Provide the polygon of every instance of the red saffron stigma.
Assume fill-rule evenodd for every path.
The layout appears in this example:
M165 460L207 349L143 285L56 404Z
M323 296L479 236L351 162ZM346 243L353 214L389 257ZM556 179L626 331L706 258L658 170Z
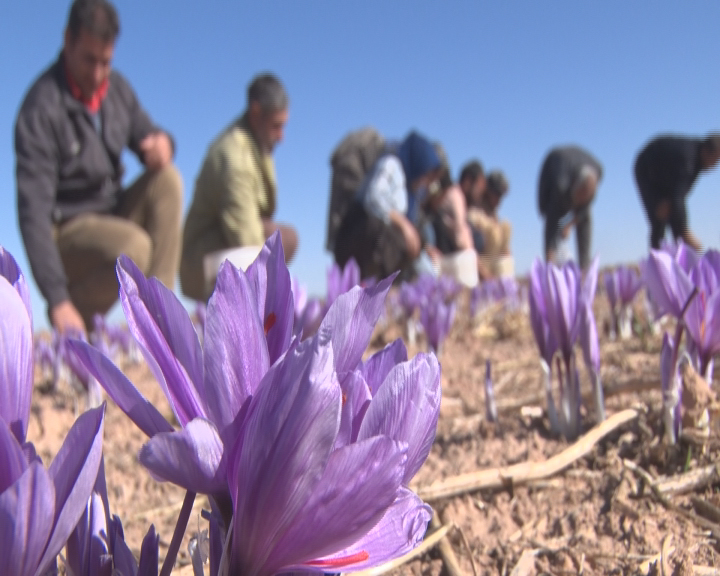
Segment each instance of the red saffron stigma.
M307 563L307 565L317 567L343 567L367 560L370 554L366 551L361 551L359 552L345 557L332 559L311 561Z
M264 324L264 333L267 337L267 335L270 330L275 324L276 320L276 316L274 312L270 312L266 318Z
M347 397L346 393L343 392L342 395L342 406L344 406L345 405L347 401Z

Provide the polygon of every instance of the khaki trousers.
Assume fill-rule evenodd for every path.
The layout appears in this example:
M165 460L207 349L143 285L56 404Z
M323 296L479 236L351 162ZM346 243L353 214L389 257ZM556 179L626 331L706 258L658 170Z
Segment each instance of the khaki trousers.
M68 280L68 288L71 300L81 315L88 329L92 329L94 314L106 314L118 298L119 287L115 269L117 257L124 254L131 258L147 277L155 276L168 288L173 289L181 250L181 223L183 204L183 190L181 176L172 164L158 171L145 171L124 193L116 214L82 213L56 229L56 240Z

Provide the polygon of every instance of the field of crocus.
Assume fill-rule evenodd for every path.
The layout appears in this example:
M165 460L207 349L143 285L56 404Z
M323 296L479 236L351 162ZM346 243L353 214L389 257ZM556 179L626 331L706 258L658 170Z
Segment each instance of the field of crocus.
M324 332L344 319L343 357L363 353L357 373L368 383L368 399L364 401L339 365L345 360L333 360L342 391L340 427L334 445L374 438L374 453L393 451L364 429L373 426L391 438L411 436L403 471L391 510L397 510L391 533L406 534L411 544L386 553L387 562L368 570L393 574L712 574L719 563L720 481L716 467L719 449L713 361L719 336L715 312L720 275L716 252L697 257L680 245L652 254L638 266L597 270L597 263L584 275L572 265L557 268L536 263L527 279L489 282L471 291L447 279L424 278L392 288L384 299L383 309L367 338L354 333L363 295L385 293L382 285L360 289L354 269L330 271L326 300L308 299L295 281L291 287L274 285L270 271L259 282L293 293L294 311L269 300L256 331L267 340L265 366L205 366L205 377L214 370L261 371L284 358L272 331L287 313L295 316L288 329L298 341L319 329L320 351ZM142 330L142 306L128 305L130 332L139 331L147 360L100 323L90 344L114 362L133 386L124 384L89 346L72 342L67 346L89 371L40 360L40 354L64 354L61 342L44 352L38 342L50 343L50 335L37 335L34 386L26 436L47 467L61 449L78 415L112 392L105 408L103 454L107 508L122 521L125 542L136 559L149 547L148 528L154 524L160 566L169 550L179 516L188 520L172 574L211 573L213 510L222 509L227 481L207 472L197 450L182 451L204 436L197 423L209 421L226 444L233 429L226 397L201 419L191 417L193 397L172 388L171 379L193 378L187 360L167 364L164 349L181 350L170 329ZM364 491L357 471L346 465L344 505L326 497L335 511L318 527L310 516L304 527L319 534L321 527L350 522ZM209 319L221 306L216 302L192 315L205 354L222 343L246 346L250 337L223 332ZM361 549L348 548L295 570L345 572L364 568L374 544L371 538ZM126 264L119 267L128 301L135 297L157 317L156 304L170 317L175 310ZM410 410L389 423L381 416L376 374L390 370L399 403ZM247 527L234 521L233 528L255 539L254 528L273 516L272 489L248 482L246 498L266 498ZM431 412L435 354L441 365L441 398L436 430ZM238 519L254 510L232 490L231 516ZM425 533L426 509L410 504L413 492L434 510ZM231 535L222 540L237 551L251 545ZM404 381L423 382L420 395L402 390ZM250 408L243 425L250 429L260 408ZM232 449L231 460L241 460L243 446ZM424 542L409 553L418 543L411 535L425 531ZM179 448L166 447L172 437L179 434ZM265 437L241 432L262 446ZM299 358L287 371L303 369ZM372 499L386 498L377 486ZM106 392L97 392L96 374ZM344 432L345 412L352 415Z

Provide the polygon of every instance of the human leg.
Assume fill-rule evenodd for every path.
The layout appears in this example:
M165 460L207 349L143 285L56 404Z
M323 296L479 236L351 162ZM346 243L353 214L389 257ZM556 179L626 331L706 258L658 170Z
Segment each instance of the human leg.
M146 231L151 241L151 252L147 276L156 276L169 289L174 288L175 277L178 271L181 251L181 224L183 204L183 189L181 176L174 165L169 165L157 171L145 171L125 192L118 210L118 216L125 218L137 224Z
M590 265L590 257L592 234L592 219L590 210L586 210L584 214L576 224L576 236L578 255L578 262L582 270L584 270Z
M93 315L97 313L105 314L118 298L118 284L115 268L117 259L122 253L131 258L144 273L148 272L151 250L151 240L145 231L135 224L124 219L109 215L89 214L81 214L59 227L55 236L68 280L68 290L73 303L81 315L88 329L92 328Z

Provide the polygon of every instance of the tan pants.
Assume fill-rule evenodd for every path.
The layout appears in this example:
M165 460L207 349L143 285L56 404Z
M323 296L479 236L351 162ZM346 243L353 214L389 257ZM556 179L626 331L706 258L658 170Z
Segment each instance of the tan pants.
M88 329L92 329L94 314L105 314L117 300L119 289L115 268L117 258L124 254L131 258L147 277L156 276L168 288L173 289L181 250L181 223L183 204L183 190L181 176L173 164L155 172L145 172L124 193L117 215L89 213L79 215L58 228L56 232L56 240L68 280L68 288L71 300L81 315Z
M210 296L214 287L214 280L207 282L204 273L204 258L207 254L235 247L228 245L219 229L209 230L205 235L194 242L194 246L186 246L182 256L182 260L180 264L180 281L183 294L188 297L200 301L206 301ZM299 241L297 232L292 226L263 219L263 230L266 238L272 235L276 230L280 231L286 264L290 262L297 250Z

